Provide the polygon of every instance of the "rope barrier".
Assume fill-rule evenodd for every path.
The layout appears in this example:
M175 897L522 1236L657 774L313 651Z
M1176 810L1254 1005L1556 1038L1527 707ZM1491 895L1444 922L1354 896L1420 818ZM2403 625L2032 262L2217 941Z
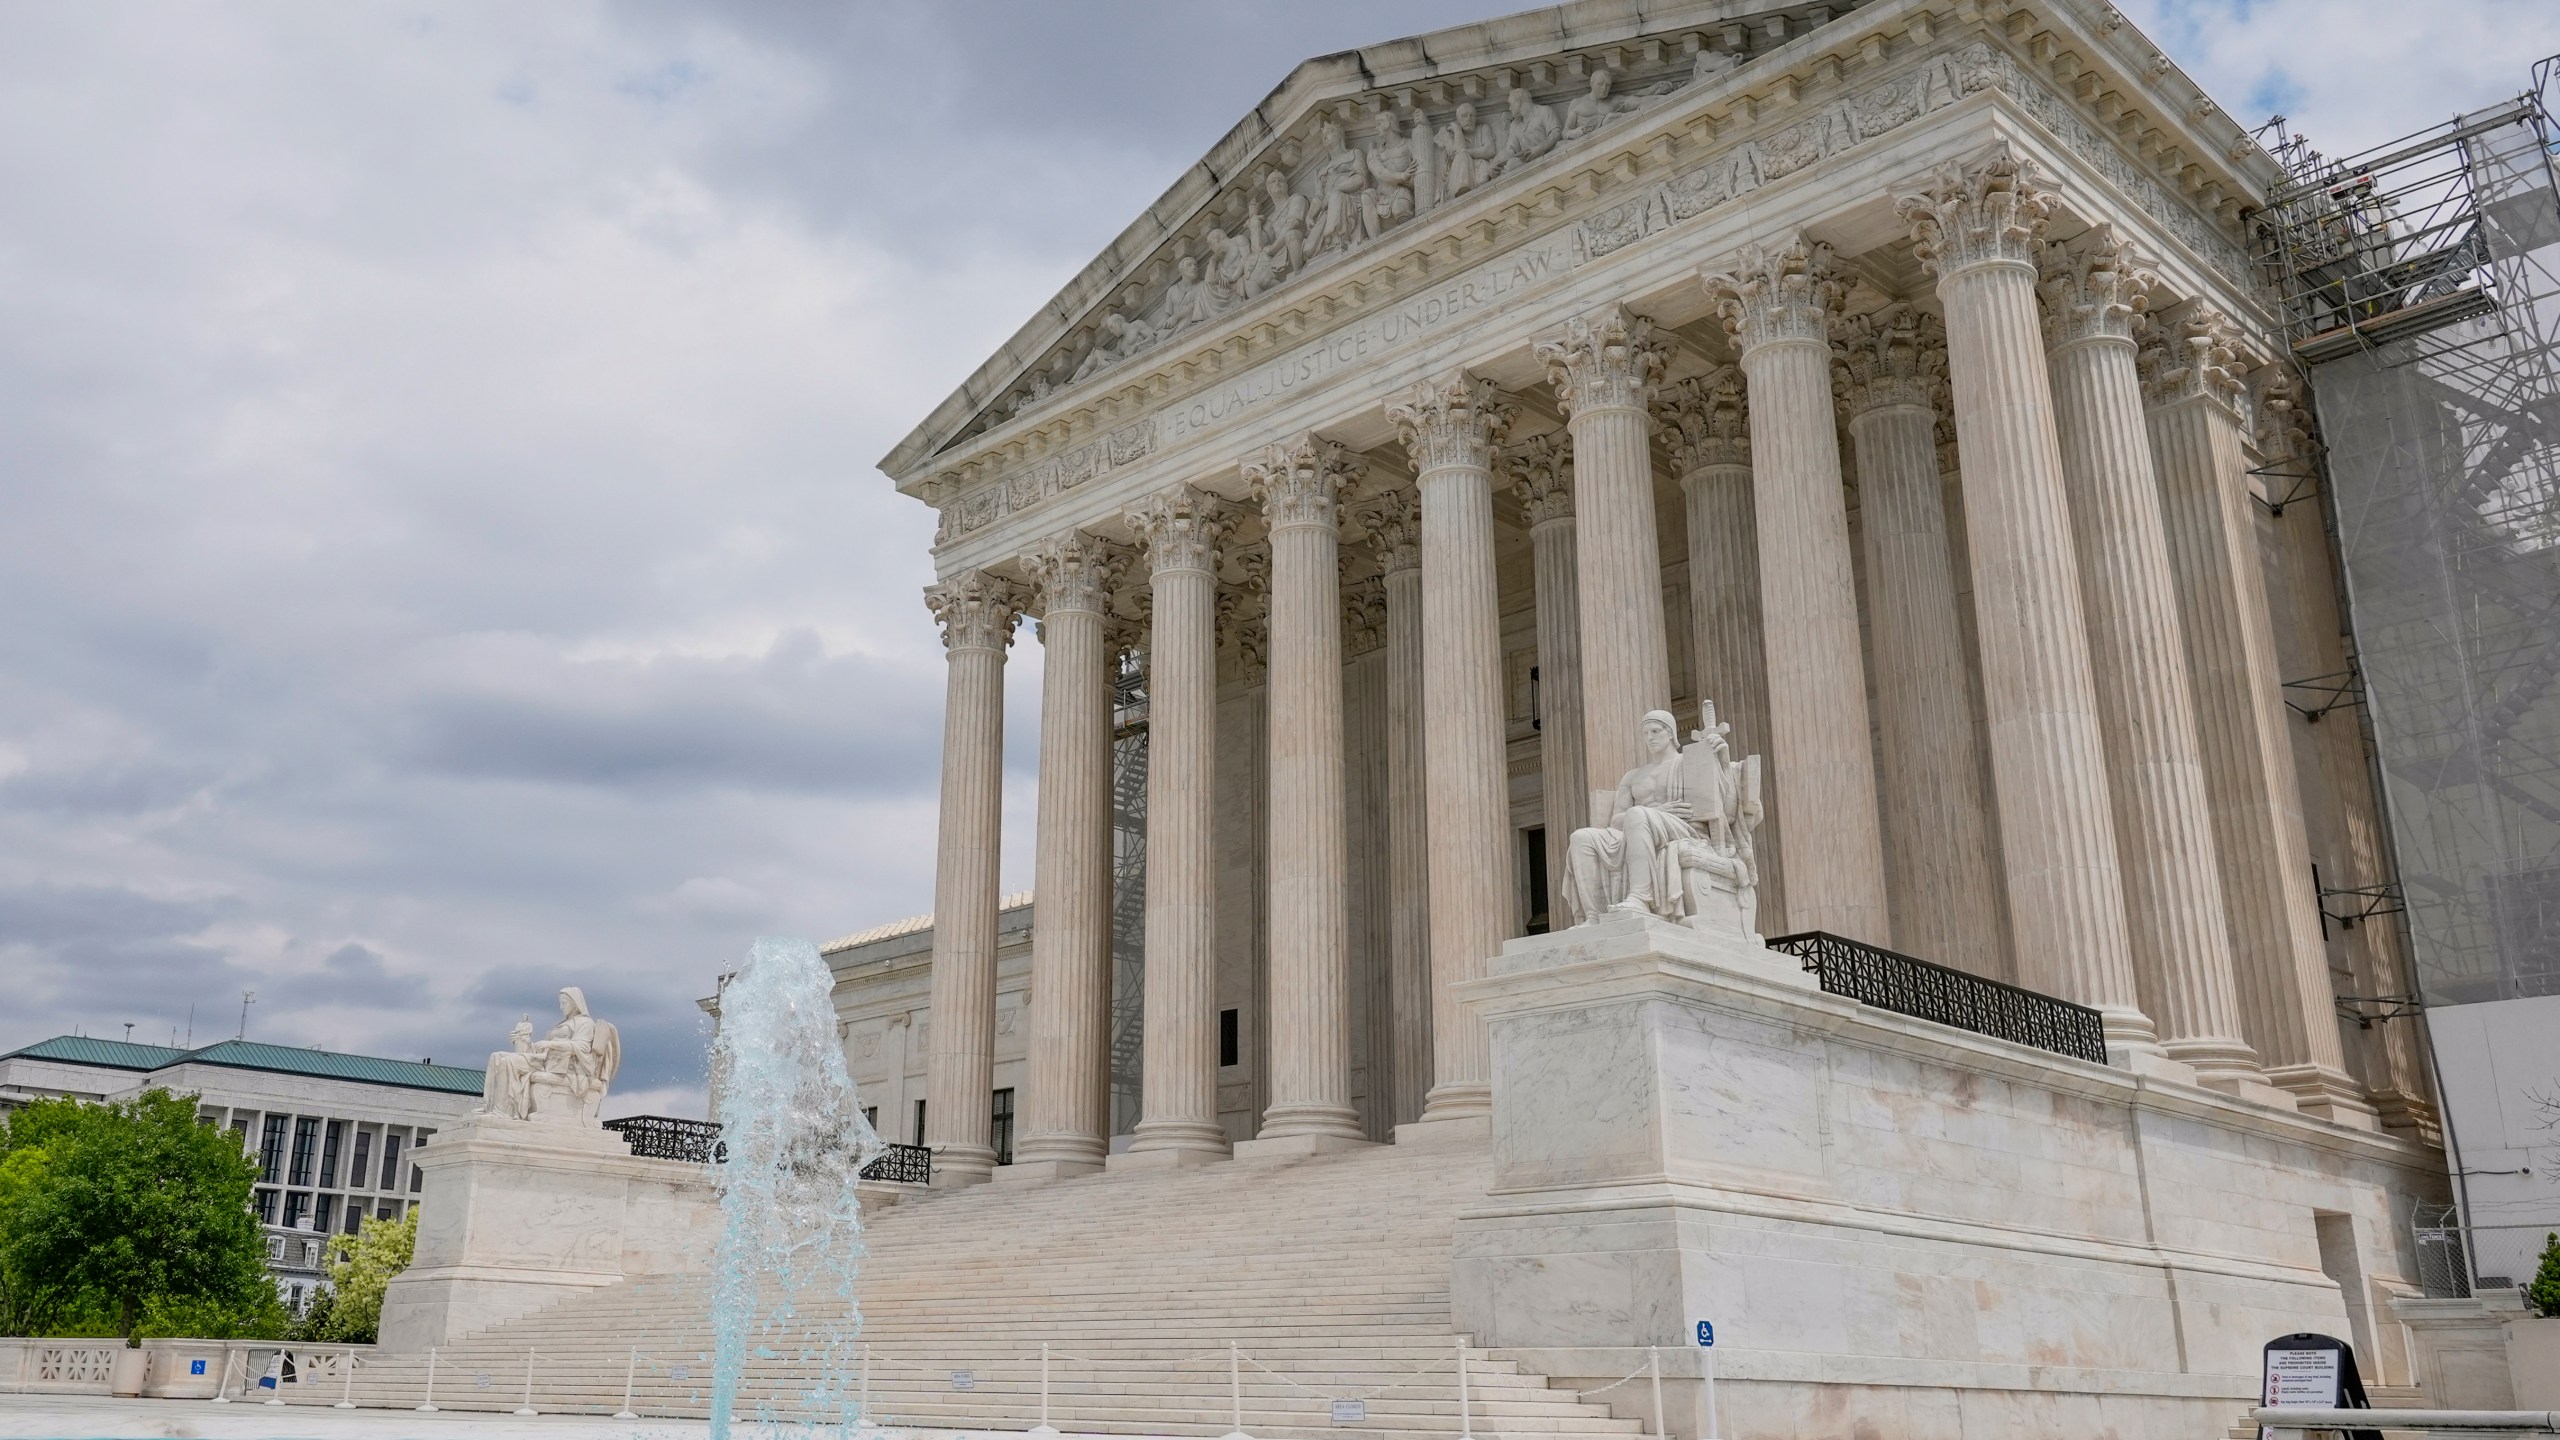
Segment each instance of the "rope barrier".
M1251 1356L1242 1356L1243 1361L1265 1374L1307 1394L1329 1400L1368 1400L1395 1390L1407 1388L1410 1380L1444 1368L1449 1362L1435 1361L1407 1373L1409 1379L1397 1381L1365 1391L1355 1392L1319 1389L1305 1385L1290 1376L1274 1370Z

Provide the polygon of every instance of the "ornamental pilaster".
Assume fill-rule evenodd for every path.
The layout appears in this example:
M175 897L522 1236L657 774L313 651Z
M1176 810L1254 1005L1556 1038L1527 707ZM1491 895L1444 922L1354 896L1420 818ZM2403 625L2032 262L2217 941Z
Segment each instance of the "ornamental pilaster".
M1910 224L1916 257L1941 281L1986 266L2020 266L2032 274L2038 266L2040 245L2057 199L2036 168L2003 147L1985 158L1943 165L1922 189L1897 198L1896 212Z
M1702 280L1724 328L1742 354L1767 345L1790 342L1827 345L1830 326L1845 297L1845 286L1832 273L1833 252L1829 245L1809 242L1800 234L1778 245L1745 244L1732 270L1707 274Z

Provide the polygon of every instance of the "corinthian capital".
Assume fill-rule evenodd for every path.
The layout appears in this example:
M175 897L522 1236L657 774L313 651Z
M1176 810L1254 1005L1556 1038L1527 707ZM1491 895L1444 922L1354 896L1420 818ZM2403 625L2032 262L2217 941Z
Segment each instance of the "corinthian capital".
M1945 387L1946 357L1943 329L1934 318L1897 303L1872 315L1851 317L1841 324L1836 335L1833 366L1835 386L1843 412L1852 417L1877 409L1904 406L1935 410Z
M1359 470L1359 462L1344 446L1309 435L1271 445L1262 455L1243 464L1243 474L1252 493L1265 511L1271 531L1310 525L1330 529L1339 525L1339 498Z
M1404 399L1387 405L1387 416L1398 428L1419 473L1450 467L1491 468L1493 453L1507 431L1513 412L1494 383L1461 370L1442 380L1423 382Z
M1725 330L1744 354L1762 345L1784 341L1827 343L1829 324L1842 303L1846 287L1831 274L1832 251L1829 245L1809 242L1800 234L1778 246L1744 245L1733 270L1701 276Z
M1560 401L1570 415L1611 408L1644 411L1650 387L1660 379L1667 359L1663 349L1652 337L1652 321L1614 304L1596 315L1568 320L1561 340L1537 343L1533 353L1546 368Z
M1219 544L1231 527L1232 508L1226 502L1184 483L1142 500L1126 514L1126 521L1147 555L1151 575L1186 570L1215 571Z
M1685 474L1715 465L1749 465L1751 460L1744 376L1736 365L1719 365L1705 374L1679 381L1662 392L1654 408L1657 428L1671 454L1675 470Z
M1344 652L1346 656L1356 656L1379 649L1385 642L1387 607L1382 579L1374 576L1344 583L1340 595L1344 626Z
M1534 437L1509 448L1502 455L1502 473L1522 505L1532 527L1554 520L1569 519L1573 514L1573 477L1570 433L1560 433Z
M1390 574L1420 567L1418 491L1410 488L1399 488L1385 492L1360 504L1355 513L1361 525L1369 534L1382 573Z
M2316 444L2316 428L2308 393L2291 367L2276 363L2260 373L2257 395L2257 443L2262 455L2272 461L2310 461Z
M2136 358L2147 402L2157 408L2197 399L2207 400L2237 419L2246 413L2247 373L2256 357L2236 324L2223 311L2197 304L2174 322L2145 321Z
M2110 225L2100 223L2073 245L2049 244L2043 252L2040 288L2043 297L2048 346L2056 347L2093 339L2134 343L2137 319L2148 307L2148 293L2158 282L2129 245L2116 237Z
M1989 157L1971 162L1952 162L1940 168L1923 189L1897 197L1895 210L1911 225L1915 254L1940 278L1985 265L2008 264L2035 268L2038 248L2056 201L2042 175L2003 146Z
M1081 531L1071 531L1041 543L1021 558L1043 615L1067 611L1107 612L1110 593L1127 560L1123 548Z
M979 649L1001 651L1009 646L1015 626L1024 611L1024 591L1013 582L983 570L971 570L926 588L923 598L939 627L947 650Z

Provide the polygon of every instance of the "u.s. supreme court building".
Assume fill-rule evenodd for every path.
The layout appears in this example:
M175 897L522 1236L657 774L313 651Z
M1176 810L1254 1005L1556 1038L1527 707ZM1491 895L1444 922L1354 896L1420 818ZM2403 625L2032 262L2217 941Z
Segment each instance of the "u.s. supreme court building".
M948 655L934 914L833 948L849 1057L885 1134L931 1145L937 1186L1106 1184L1140 1198L1148 1170L1320 1165L1368 1146L1491 1159L1450 1223L1452 1325L1555 1376L1598 1378L1712 1313L1735 1338L1728 1398L1775 1433L1849 1433L1838 1386L1877 1406L1967 1396L1960 1434L2048 1434L2074 1403L2129 1405L2126 1433L2216 1433L2248 1401L2264 1340L2305 1329L2352 1339L2378 1384L2417 1394L2426 1365L2393 1304L2416 1295L2409 1212L2447 1189L2427 1059L2417 1026L2342 1021L2338 1000L2410 992L2394 927L2325 923L2320 891L2380 884L2385 861L2364 739L2287 707L2287 680L2344 670L2340 592L2320 505L2266 503L2318 441L2250 240L2279 164L2118 12L2097 0L1584 1L1303 63L886 457L886 474L940 516L928 602ZM1002 719L1010 648L1043 650L1033 901L999 897Z

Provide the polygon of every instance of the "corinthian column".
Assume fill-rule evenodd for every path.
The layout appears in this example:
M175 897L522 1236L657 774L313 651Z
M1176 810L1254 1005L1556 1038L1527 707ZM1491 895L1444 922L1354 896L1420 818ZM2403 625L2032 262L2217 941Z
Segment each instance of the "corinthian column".
M2239 984L2241 1022L2270 1080L2294 1095L2301 1110L2343 1124L2376 1129L2378 1119L2344 1068L2290 741L2244 456L2246 393L2237 328L2217 312L2200 308L2172 327L2151 326L2140 357L2149 405L2148 424L2165 503L2170 559L2178 593L2229 931Z
M1031 975L1022 1139L1005 1179L1063 1178L1101 1169L1108 1144L1108 1026L1110 970L1112 692L1111 656L1105 637L1107 597L1121 560L1114 546L1078 531L1039 546L1024 559L1042 615L1039 630L1044 656Z
M1578 613L1592 619L1580 646L1585 793L1572 829L1594 823L1591 791L1614 792L1621 778L1642 759L1641 716L1670 705L1670 685L1649 441L1648 393L1662 372L1664 356L1651 337L1651 321L1613 306L1594 318L1569 321L1563 339L1535 346L1569 418L1578 496L1576 588Z
M1387 700L1387 824L1391 1030L1392 1120L1399 1125L1419 1120L1431 1080L1433 1019L1425 777L1423 602L1418 491L1399 488L1366 503L1358 513L1379 560L1385 600L1385 657Z
M2141 1004L2158 1021L2164 1049L2219 1089L2261 1086L2253 1053L2241 1037L2217 859L2158 485L2143 425L2133 326L2151 280L2103 225L2072 250L2049 246L2043 258L2051 382L2071 514L2127 909L2128 934Z
M1735 754L1769 753L1770 738L1766 667L1763 659L1760 583L1750 441L1742 371L1723 365L1657 391L1656 419L1680 479L1686 505L1686 531L1695 669L1699 698L1715 700L1720 721L1732 725L1730 740ZM1758 892L1763 931L1785 933L1779 778L1772 773L1766 781L1765 814L1757 832Z
M1573 446L1569 436L1542 436L1523 442L1504 456L1512 488L1529 521L1532 541L1538 663L1539 731L1547 873L1547 911L1553 924L1562 924L1561 894L1571 833L1590 824L1591 799L1586 788L1578 591Z
M1228 526L1224 502L1187 486L1178 486L1142 502L1126 519L1145 552L1152 588L1145 955L1141 1115L1129 1150L1139 1163L1186 1164L1223 1158L1230 1148L1217 1114L1212 760L1215 734L1217 550Z
M1344 780L1339 497L1353 463L1342 447L1307 437L1275 446L1243 469L1269 523L1268 857L1271 1096L1254 1148L1266 1152L1278 1141L1295 1154L1359 1142L1364 1138L1350 1100L1348 878Z
M931 1036L927 1060L926 1143L935 1151L935 1184L961 1186L983 1182L993 1175L992 1088L1002 783L1003 666L1023 599L1016 585L983 571L970 571L926 589L925 600L942 630L947 652L947 686L930 982Z
M1760 569L1771 762L1779 803L1795 820L1779 832L1789 930L1822 930L1876 943L1891 943L1860 635L1831 384L1829 328L1841 287L1824 273L1829 251L1799 238L1774 250L1747 245L1734 272L1704 277L1748 379L1757 548L1771 562Z
M1856 451L1876 672L1889 878L1897 944L1911 953L1980 975L2005 976L1987 806L1967 688L1969 673L1949 551L1935 437L1937 401L1944 384L1943 336L1924 318L1899 305L1878 316L1859 317L1841 326L1836 374Z
M1426 808L1432 820L1427 865L1430 906L1434 1083L1426 1098L1424 1120L1464 1119L1491 1115L1489 1041L1481 1019L1460 1006L1451 988L1480 974L1510 933L1508 807L1498 603L1490 490L1492 456L1510 416L1492 383L1463 372L1419 387L1405 400L1388 406L1418 470L1421 518L1425 706L1430 737L1425 749Z
M1913 225L1916 252L1934 272L1945 313L1993 766L2020 983L2103 1010L2110 1050L2155 1051L2152 1025L2138 1005L2071 530L2037 304L2036 248L2054 201L2005 153L1966 167L1948 166L1924 192L1901 197L1897 208Z

